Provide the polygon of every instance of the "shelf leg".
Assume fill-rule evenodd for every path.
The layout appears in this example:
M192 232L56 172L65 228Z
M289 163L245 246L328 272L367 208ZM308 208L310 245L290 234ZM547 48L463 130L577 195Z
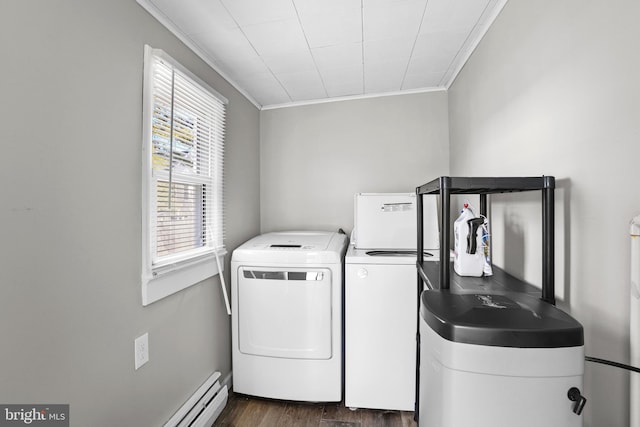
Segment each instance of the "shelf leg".
M423 286L423 282L419 273L417 273L417 296L416 300L417 304L416 309L417 316L416 331L416 357L415 374L416 378L415 383L414 420L417 423L419 419L420 377L420 311L420 299ZM424 235L423 225L424 221L423 216L423 195L417 193L416 200L417 224L417 265L422 266L424 259L424 242L423 233Z
M555 292L554 273L555 269L554 260L554 249L555 245L554 236L554 192L555 182L553 177L545 177L545 185L542 191L542 195L543 247L542 261L543 261L542 271L543 275L542 292L542 300L555 305Z
M482 194L479 195L480 203L480 215L484 216L486 219L487 215L487 194L482 193Z
M440 193L441 201L441 213L440 224L441 228L440 235L440 289L449 289L450 285L449 253L451 246L450 206L451 202L450 197L451 193L450 182L450 177L441 177Z

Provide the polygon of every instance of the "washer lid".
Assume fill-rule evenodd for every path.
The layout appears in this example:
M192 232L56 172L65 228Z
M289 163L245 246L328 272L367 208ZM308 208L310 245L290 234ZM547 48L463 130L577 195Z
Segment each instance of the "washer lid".
M346 248L347 236L336 232L312 231L292 231L290 232L276 232L266 233L255 237L246 242L235 250L232 256L232 261L261 262L317 263L340 262Z
M449 291L427 290L421 294L421 316L431 328L443 338L454 342L503 347L538 348L572 347L583 345L583 329L580 323L558 308L535 297L524 293L506 292L471 292L453 293Z
M406 264L415 266L417 259L416 250L394 250L358 249L350 244L345 259L345 264L381 264L402 265ZM433 251L425 250L425 261L435 261L439 259L437 250Z

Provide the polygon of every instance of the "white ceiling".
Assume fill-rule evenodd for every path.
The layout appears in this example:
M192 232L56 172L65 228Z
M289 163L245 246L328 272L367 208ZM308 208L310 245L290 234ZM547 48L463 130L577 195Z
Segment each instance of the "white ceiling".
M270 108L345 98L435 90L448 88L507 0L136 0L260 108Z

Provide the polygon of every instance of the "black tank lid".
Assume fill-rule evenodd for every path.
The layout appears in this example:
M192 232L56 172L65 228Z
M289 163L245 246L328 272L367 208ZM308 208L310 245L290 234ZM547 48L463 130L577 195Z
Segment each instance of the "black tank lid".
M426 290L421 295L421 315L431 329L447 340L455 342L491 346L527 348L548 348L581 346L584 342L582 325L566 313L554 306L528 294L512 292L455 292L436 290Z

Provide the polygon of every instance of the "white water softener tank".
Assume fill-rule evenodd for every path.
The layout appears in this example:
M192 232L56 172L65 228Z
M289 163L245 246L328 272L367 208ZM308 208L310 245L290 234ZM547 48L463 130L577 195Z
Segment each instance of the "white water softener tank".
M581 394L584 366L583 328L577 321L554 306L528 294L507 292L500 293L463 291L459 293L429 289L421 294L419 427L534 427L547 426L580 427L583 422L582 411L586 400Z

